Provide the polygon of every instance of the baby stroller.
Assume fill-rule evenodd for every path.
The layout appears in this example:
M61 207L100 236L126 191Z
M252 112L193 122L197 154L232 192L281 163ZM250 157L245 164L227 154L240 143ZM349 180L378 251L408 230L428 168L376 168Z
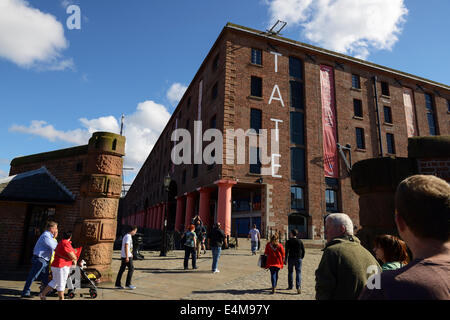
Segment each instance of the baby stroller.
M77 265L76 266L72 266L69 275L67 282L67 286L68 290L67 297L72 300L75 296L75 290L81 288L89 288L89 293L90 297L94 299L98 296L97 292L97 288L95 284L95 281L100 278L101 275L99 271L94 269L87 269L86 264L84 260L82 260L81 266ZM80 298L84 295L80 294Z

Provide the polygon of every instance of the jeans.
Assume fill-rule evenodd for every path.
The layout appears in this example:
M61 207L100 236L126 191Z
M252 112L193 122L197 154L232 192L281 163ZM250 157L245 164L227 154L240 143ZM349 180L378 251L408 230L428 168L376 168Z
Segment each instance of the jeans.
M217 270L218 260L220 256L222 247L211 247L213 259L212 266L212 271L213 271Z
M188 265L189 257L192 256L192 267L195 268L196 268L196 252L195 247L193 247L185 246L185 253L184 264L184 268L187 269L188 267Z
M301 287L301 275L302 259L298 258L288 258L288 287L291 288L293 287L293 270L295 267L296 277L296 289L302 288Z
M251 241L251 249L252 253L255 253L257 250L258 245L258 241Z
M131 284L132 276L134 271L133 260L132 258L129 258L129 263L128 261L127 263L125 258L121 258L121 264L116 280L115 285L117 286L121 286L121 279L124 272L127 267L128 267L128 271L126 281L126 286L130 286Z
M37 256L33 255L31 262L32 264L31 269L29 273L24 287L21 295L30 295L30 289L32 282L40 278L44 287L46 287L49 281L48 279L49 275L49 262L42 258Z
M278 273L280 269L281 268L275 267L271 267L269 268L271 275L272 288L276 288L277 284L278 277Z

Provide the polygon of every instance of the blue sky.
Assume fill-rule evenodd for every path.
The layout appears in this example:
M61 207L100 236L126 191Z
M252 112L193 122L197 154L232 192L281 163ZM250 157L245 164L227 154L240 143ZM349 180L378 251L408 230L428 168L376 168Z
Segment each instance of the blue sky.
M448 40L450 0L365 0L370 6L361 6L362 0L341 0L314 2L310 0L198 0L194 1L100 0L40 0L24 2L24 0L0 0L0 107L2 111L0 135L3 148L0 154L0 176L9 173L9 162L15 157L54 150L86 143L90 131L101 129L116 129L122 113L126 115L125 135L130 142L126 164L137 169L146 157L185 88L189 83L225 24L231 22L261 30L266 29L276 16L289 22L282 36L361 57L373 62L450 85L450 68L448 60L450 45ZM66 25L67 18L66 7L72 4L79 5L82 17L80 30L69 30ZM29 22L20 18L21 13L32 8L42 23L30 29ZM324 28L324 22L333 26L332 40L322 38L328 33ZM359 27L368 20L374 23L369 31ZM1 45L24 36L13 46ZM10 5L7 9L14 12L6 14L2 2ZM46 50L39 47L47 41L50 49ZM343 43L343 35L355 41ZM29 52L29 56L22 57L23 52ZM16 14L18 19L8 19ZM39 31L41 25L47 26Z

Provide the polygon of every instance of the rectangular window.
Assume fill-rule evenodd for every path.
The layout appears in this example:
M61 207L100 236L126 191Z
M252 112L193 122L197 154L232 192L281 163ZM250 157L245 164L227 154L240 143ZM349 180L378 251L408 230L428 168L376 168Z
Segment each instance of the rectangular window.
M365 142L364 129L360 128L356 128L356 138L357 148L360 149L365 149Z
M193 172L192 177L195 178L198 176L198 166L200 165L196 164L193 164Z
M210 128L211 128L215 129L216 127L216 116L213 116L210 121Z
M387 124L388 123L392 124L392 116L391 107L385 106L384 107L384 120Z
M215 83L214 87L213 85L211 96L212 100L216 99L218 94L218 83Z
M386 96L390 96L389 88L389 84L386 82L381 82L382 95Z
M303 210L304 208L304 202L303 187L293 186L291 188L291 209L298 210Z
M363 117L362 102L362 101L358 99L354 99L353 101L354 107L354 116L362 118Z
M262 97L262 78L256 77L257 76L252 76L251 79L251 96L258 97Z
M250 122L250 128L256 130L257 133L259 133L259 131L262 127L262 111L258 109L251 109Z
M391 154L395 154L395 150L394 135L390 133L386 133L386 137L388 153Z
M429 131L430 135L437 135L438 133L435 116L435 110L434 105L433 98L431 94L425 93L425 98L427 114L427 118L429 127Z
M182 174L182 184L184 185L186 181L186 170L184 170Z
M260 148L250 147L250 173L257 174L261 174L261 169L260 154Z
M189 108L191 104L191 97L189 97L187 101L187 108Z
M291 143L293 144L304 145L304 114L300 112L291 112L290 115L290 131Z
M190 123L189 119L186 120L185 129L188 130L189 130L190 124Z
M251 63L254 64L258 65L262 65L262 50L258 49L256 49L252 48Z
M447 112L450 112L450 100L447 100Z
M294 57L289 57L289 73L291 77L302 79L302 68L303 70L302 64L302 60L299 59Z
M213 63L212 67L213 71L216 71L218 69L219 59L219 55L217 55L214 60Z
M292 108L303 109L304 105L303 84L301 82L295 81L290 81L290 90L291 106Z
M359 89L361 88L360 83L360 76L358 75L352 74L352 87L355 88Z
M305 180L305 153L304 149L300 148L291 148L291 180L295 181L304 182Z
M325 193L326 207L326 211L329 212L336 212L338 211L337 192L336 190L330 189L326 189Z

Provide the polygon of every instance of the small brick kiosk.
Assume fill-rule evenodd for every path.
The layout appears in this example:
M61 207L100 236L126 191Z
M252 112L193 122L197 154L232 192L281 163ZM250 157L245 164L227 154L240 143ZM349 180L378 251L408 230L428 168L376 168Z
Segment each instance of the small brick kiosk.
M59 223L60 232L72 230L74 234L73 239L74 246L83 246L82 258L86 261L89 267L97 269L102 274L101 281L109 281L112 276L110 268L114 241L116 233L118 204L121 191L123 159L125 146L125 137L107 132L95 132L87 145L27 156L13 159L11 163L10 177L0 180L0 254L5 258L0 261L1 268L5 270L26 267L29 263L35 242L44 229L46 220L52 219Z

